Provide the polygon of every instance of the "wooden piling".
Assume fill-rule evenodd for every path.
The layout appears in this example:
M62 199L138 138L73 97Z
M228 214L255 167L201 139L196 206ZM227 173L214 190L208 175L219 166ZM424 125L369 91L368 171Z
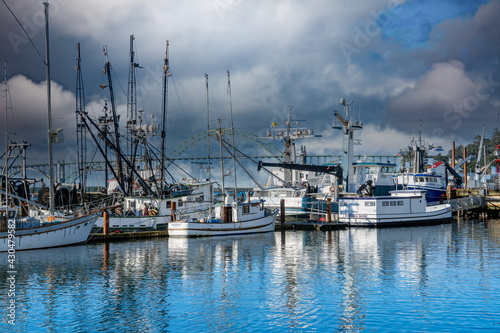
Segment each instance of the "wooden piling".
M466 192L467 188L467 162L465 162L463 166L464 182L464 189ZM463 159L465 160L467 157L467 150L465 146L463 149Z
M103 212L103 233L104 235L108 235L109 233L109 215L107 211L105 209Z
M172 201L171 204L171 222L176 221L175 213L176 211L176 202Z
M327 216L326 221L327 223L331 223L332 222L331 219L331 198L327 198Z
M281 224L284 224L285 222L285 203L284 199L281 199L280 202L280 212Z

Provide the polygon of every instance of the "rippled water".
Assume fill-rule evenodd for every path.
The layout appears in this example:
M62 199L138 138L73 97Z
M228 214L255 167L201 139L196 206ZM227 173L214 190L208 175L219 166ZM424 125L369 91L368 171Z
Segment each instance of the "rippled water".
M358 228L330 232L314 231L290 231L256 235L193 239L171 239L165 238L104 244L96 243L80 246L17 253L16 300L16 326L7 323L7 256L0 254L4 269L0 273L0 287L2 314L0 330L18 332L208 332L257 332L274 331L323 332L327 331L442 332L500 331L500 220L484 221L464 221L435 226L378 229Z

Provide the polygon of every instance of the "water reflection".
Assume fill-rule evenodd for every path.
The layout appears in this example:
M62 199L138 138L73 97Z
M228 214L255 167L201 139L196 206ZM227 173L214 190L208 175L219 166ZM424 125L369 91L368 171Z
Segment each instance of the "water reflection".
M465 315L472 328L488 328L495 323L494 309L500 308L500 220L489 220L410 228L355 228L337 231L290 231L253 235L190 239L165 238L115 243L104 243L17 253L18 316L15 331L132 331L143 332L244 331L249 332L280 331L339 331L388 330L388 322L395 331L407 329L418 331L447 330ZM0 273L0 293L7 294L6 271ZM1 306L5 309L8 302L2 297ZM0 256L5 268L8 257ZM4 315L0 329L6 324Z

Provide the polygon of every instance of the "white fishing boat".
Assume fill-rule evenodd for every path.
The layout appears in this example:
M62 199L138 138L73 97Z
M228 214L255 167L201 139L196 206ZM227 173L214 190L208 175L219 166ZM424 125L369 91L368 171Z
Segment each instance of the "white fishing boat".
M230 151L223 140L224 132L221 126L222 121L218 119L219 127L216 131L216 136L220 144L221 182L221 194L224 198L224 203L217 203L209 191L210 196L208 201L209 205L208 210L203 214L197 218L192 218L168 223L168 232L170 237L189 237L210 236L233 235L270 232L275 230L275 222L278 209L272 210L264 207L265 200L252 200L247 196L247 202L241 202L237 200L237 186L235 157L234 130L232 116L232 106L231 109L231 131L233 139L232 148L234 180L234 190L232 196L225 192L223 147ZM205 73L207 92L207 99L208 129L207 133L210 133L210 120L208 98L208 75ZM207 134L208 144L208 157L210 165L210 136ZM229 70L228 73L228 91L231 99L230 81ZM208 168L208 177L210 183L210 169ZM215 203L215 208L211 205Z
M0 211L0 252L27 250L57 247L85 243L93 226L99 216L99 212L69 219L60 219L56 218L52 221L45 221L41 219L30 217L21 217L21 209L17 208L7 208L3 207Z
M190 237L211 236L232 235L271 232L275 230L275 222L278 209L272 210L264 207L264 200L259 200L241 203L231 202L227 200L225 204L215 205L214 214L212 217L208 216L204 217L172 222L168 224L168 232L170 237ZM231 197L226 198L231 200Z
M317 205L317 201L315 196L318 192L318 186L322 185L323 175L305 170L296 170L280 167L269 169L263 169L270 174L264 186L259 185L252 190L251 198L258 200L265 200L265 207L272 209L280 208L282 199L285 203L285 215L300 215L309 214L312 206ZM261 139L270 139L279 140L284 143L284 151L283 160L284 164L294 164L298 161L302 164L306 164L307 160L306 146L300 146L300 155L297 157L296 144L296 140L318 137L321 135L315 135L313 130L305 127L292 127L291 124L299 124L298 120L293 120L291 106L288 111L287 118L284 120L285 128L273 128L268 131L266 136ZM273 127L279 125L274 122Z
M48 1L45 5L46 58L45 62L47 73L47 102L49 127L48 125L49 187L49 211L42 212L46 207L29 200L27 190L29 182L26 178L26 163L22 165L23 175L21 182L24 189L21 196L14 194L14 183L9 178L9 154L6 150L5 159L5 165L2 176L4 188L0 192L6 196L0 200L5 200L5 206L0 209L0 252L7 252L12 253L16 251L56 247L77 244L86 242L90 232L99 215L98 211L87 213L83 209L74 215L67 216L54 210L54 185L52 144L62 141L62 129L53 130L52 125L50 83L50 71L48 31ZM27 145L22 144L22 149L26 149ZM6 146L8 137L6 129Z
M345 197L339 199L339 222L348 224L350 226L383 226L406 225L431 224L443 223L451 220L452 216L451 206L449 204L427 205L426 192L418 190L403 190L399 191L391 191L390 196L366 197Z
M166 229L169 222L181 219L189 219L197 216L208 209L208 201L210 197L210 192L213 192L213 181L211 185L208 181L203 182L199 182L193 179L183 179L181 185L177 185L171 188L167 197L158 199L144 196L136 197L125 197L123 203L122 209L115 210L116 213L109 216L109 225L110 231L129 231L153 229ZM104 223L103 219L101 216L95 224L95 228L102 228Z

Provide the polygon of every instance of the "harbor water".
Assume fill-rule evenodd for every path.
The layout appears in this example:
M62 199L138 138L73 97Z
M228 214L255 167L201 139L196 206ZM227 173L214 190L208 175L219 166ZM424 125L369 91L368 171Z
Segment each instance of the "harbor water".
M162 238L106 243L90 243L85 245L33 251L16 252L15 299L15 326L8 322L9 291L7 254L0 254L4 269L0 273L0 287L2 314L0 332L324 332L457 332L500 332L500 220L459 220L449 224L399 228L351 228L333 231L278 231L274 233L239 236L187 239Z

